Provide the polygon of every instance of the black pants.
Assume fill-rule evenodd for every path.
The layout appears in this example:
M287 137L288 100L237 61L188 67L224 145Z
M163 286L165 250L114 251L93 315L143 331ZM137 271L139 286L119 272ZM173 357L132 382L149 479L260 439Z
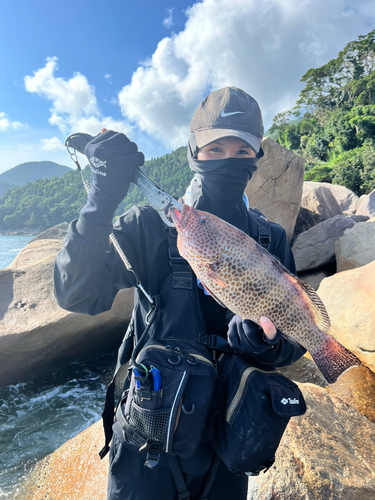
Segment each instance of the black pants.
M144 459L131 451L120 442L115 434L111 444L107 500L177 500L178 496L177 489L170 469L159 465L153 470L144 466ZM207 500L246 500L248 480L246 476L237 477L229 471L223 462L221 462L212 487ZM185 481L191 494L191 500L199 500L207 479L207 474L201 476L185 475Z

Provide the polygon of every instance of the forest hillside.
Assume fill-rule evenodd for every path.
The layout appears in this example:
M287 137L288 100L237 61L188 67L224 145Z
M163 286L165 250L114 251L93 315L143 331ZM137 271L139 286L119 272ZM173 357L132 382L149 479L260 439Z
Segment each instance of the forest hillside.
M346 186L358 195L367 194L375 189L375 34L375 29L365 36L360 36L358 40L349 43L335 58L318 68L309 69L301 78L305 85L293 109L276 115L269 132L282 145L305 158L306 162L305 180L327 182Z
M15 187L4 194L0 199L0 232L6 232L26 229L37 232L42 231L62 222L69 222L78 216L79 212L86 202L86 195L79 170L70 170L60 178L56 177L41 179L28 183L24 186ZM193 174L188 166L186 155L186 147L182 147L168 155L146 161L142 169L151 179L173 196L182 196ZM135 204L146 203L146 199L136 186L132 185L129 193L116 211L117 216ZM87 165L82 173L88 181L90 177L90 169Z
M306 85L300 93L294 108L277 114L268 132L271 137L282 145L305 159L305 180L328 182L345 186L358 195L367 194L375 189L375 29L369 33L348 44L335 58L318 68L311 68L300 79ZM40 231L62 222L68 222L77 217L86 199L79 172L71 170L62 176L36 180L9 190L0 199L0 232L28 229ZM142 169L152 180L173 196L182 196L192 176L186 157L186 147L182 147L169 154L147 161ZM132 205L146 202L141 192L134 185L116 212L117 216ZM87 166L83 172L88 179L91 171Z

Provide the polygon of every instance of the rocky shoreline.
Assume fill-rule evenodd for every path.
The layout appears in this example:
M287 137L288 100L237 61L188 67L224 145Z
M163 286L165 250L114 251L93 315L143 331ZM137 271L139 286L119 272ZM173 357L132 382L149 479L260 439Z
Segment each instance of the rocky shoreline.
M268 138L261 143L265 154L246 191L252 206L260 209L271 220L283 226L291 242L298 269L298 275L318 292L328 311L332 325L329 333L355 354L366 366L353 368L344 374L335 384L327 386L308 355L286 370L288 376L299 383L308 405L308 412L304 416L292 419L277 454L276 465L265 475L250 479L248 499L275 498L279 500L327 498L331 500L375 498L375 338L373 332L375 321L375 192L360 198L346 188L323 183L303 183L304 161ZM33 238L7 269L0 272L0 386L16 383L36 374L61 367L71 361L109 349L115 349L130 319L133 303L133 290L123 290L119 292L110 311L94 316L70 313L59 308L53 296L52 275L54 259L61 246L67 227L66 222ZM98 500L105 498L107 464L98 460L97 452L103 440L101 424L95 424L44 459L26 479L24 487L17 500L40 500L41 496L56 500L94 498Z
M10 229L5 231L3 230L0 231L0 236L32 236L37 235L41 232L40 229L22 228L24 229L18 229L14 230Z

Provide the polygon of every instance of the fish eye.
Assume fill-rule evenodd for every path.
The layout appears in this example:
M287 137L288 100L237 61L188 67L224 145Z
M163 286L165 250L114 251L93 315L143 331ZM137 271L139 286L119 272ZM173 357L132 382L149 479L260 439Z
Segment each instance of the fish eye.
M200 220L201 223L206 223L206 218L202 217Z

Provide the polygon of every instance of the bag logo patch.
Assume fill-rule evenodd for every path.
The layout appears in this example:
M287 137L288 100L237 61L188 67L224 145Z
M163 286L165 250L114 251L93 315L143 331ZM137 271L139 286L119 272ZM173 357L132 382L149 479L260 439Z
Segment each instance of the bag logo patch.
M295 399L287 398L283 398L281 401L281 402L283 405L292 404L299 404L299 400L294 398Z

